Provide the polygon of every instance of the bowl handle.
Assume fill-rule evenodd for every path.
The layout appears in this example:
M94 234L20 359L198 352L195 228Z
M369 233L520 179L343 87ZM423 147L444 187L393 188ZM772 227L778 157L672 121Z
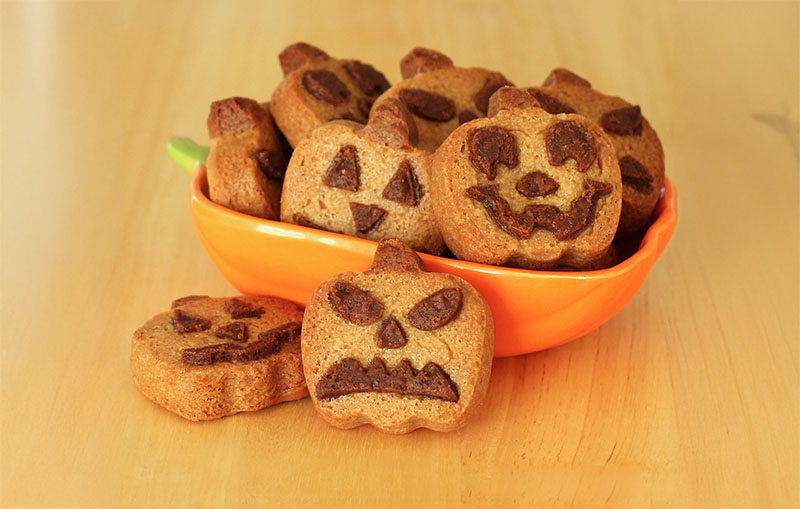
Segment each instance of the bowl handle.
M183 137L173 137L168 140L167 149L172 160L189 173L194 175L194 169L196 164L205 164L210 151L209 147L203 146L196 143L191 139Z

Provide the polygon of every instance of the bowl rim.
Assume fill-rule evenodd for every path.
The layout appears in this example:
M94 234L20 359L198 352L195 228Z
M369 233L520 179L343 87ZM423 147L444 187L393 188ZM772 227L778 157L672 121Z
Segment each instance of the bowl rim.
M660 253L660 237L670 231L677 223L677 190L668 177L665 176L660 198L652 215L653 219L635 252L623 261L609 268L587 271L558 271L536 270L492 265L423 253L419 253L423 261L434 260L439 263L463 270L512 275L516 277L527 277L557 279L605 279L616 278L632 270L651 257L656 258ZM224 216L243 224L249 229L260 231L270 231L283 230L286 236L306 239L315 242L325 243L332 236L337 239L336 245L351 251L374 251L377 241L301 226L295 224L261 218L238 212L213 202L207 195L207 179L205 166L199 162L194 165L193 176L190 187L190 202L209 210L217 215Z

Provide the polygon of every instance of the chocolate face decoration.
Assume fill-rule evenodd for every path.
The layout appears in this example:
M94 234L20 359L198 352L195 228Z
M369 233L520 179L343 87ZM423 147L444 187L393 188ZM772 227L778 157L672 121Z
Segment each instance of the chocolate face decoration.
M385 308L377 298L351 283L337 281L328 293L328 303L338 316L351 324L368 329L367 335L372 337L379 350L367 366L362 366L357 359L349 357L332 364L314 389L318 400L328 400L350 394L364 392L392 393L402 396L415 396L453 402L457 402L459 398L458 389L444 369L435 362L428 362L419 370L415 370L407 358L401 360L392 370L388 370L384 361L380 356L380 350L404 348L408 342L408 336L400 320L393 313L381 320L387 314ZM460 288L452 287L439 290L416 303L401 319L420 331L430 332L445 326L458 318L462 304L462 292Z
M308 300L301 342L305 378L314 406L329 423L342 428L351 428L369 422L385 432L404 433L421 426L446 432L459 427L484 396L488 384L494 337L491 312L482 296L467 282L453 275L428 272L419 256L399 239L387 238L378 244L372 266L364 272L340 274L323 283Z
M525 206L520 213L513 211L509 201L502 197L497 184L473 186L466 189L466 195L482 205L491 220L504 232L517 239L529 239L537 228L548 230L560 241L575 237L593 222L597 198L612 192L612 185L585 177L582 184L583 192L572 201L568 210L562 210L551 204L533 202ZM491 181L495 180L501 167L521 174L514 187L518 194L531 199L549 196L557 192L561 186L557 179L540 171L528 171L520 166L520 149L514 133L509 129L497 126L476 128L467 136L468 158L473 168ZM543 137L549 164L555 167L563 167L568 160L574 160L578 173L585 173L597 160L597 146L593 135L580 121L571 119L554 122L544 130Z
M264 358L278 351L282 343L299 337L301 330L301 324L297 322L289 322L258 334L257 339L249 342L250 334L246 323L238 320L245 318L259 318L266 310L237 298L230 298L225 303L225 308L233 321L218 327L214 332L215 336L223 340L231 340L237 343L221 343L200 347L182 349L181 359L184 364L207 365L223 362L246 362ZM181 309L173 309L173 328L181 334L189 334L210 329L212 324L211 319L191 314ZM202 297L187 297L173 303L173 308L190 301Z
M356 100L360 117L352 119L364 121L374 100L390 86L384 75L368 64L355 60L335 60L319 49L304 43L298 43L288 47L278 56L285 75L304 67L313 67L303 72L300 81L304 90L316 100L334 106L339 106ZM335 71L340 72L351 79L355 90L351 90ZM365 96L356 98L356 90Z
M281 212L283 220L303 225L376 240L388 236L398 237L416 249L438 254L445 248L434 219L431 203L427 198L428 177L426 167L430 154L414 148L415 126L406 108L398 100L387 100L375 109L368 123L362 127L351 124L331 124L320 127L296 148L288 169L282 197Z
M585 118L572 114L552 115L545 110L538 99L527 91L503 86L490 97L487 119L474 120L457 128L436 152L430 164L430 178L434 212L448 246L457 258L476 262L538 270L549 270L563 265L584 268L596 262L608 251L618 224L621 202L622 187L616 155L608 135L597 125Z
M337 153L323 179L323 183L327 186L353 192L359 191L361 168L358 158L358 151L354 145L346 145ZM409 160L405 159L399 165L397 170L387 182L380 195L384 198L409 207L416 207L423 193L414 166ZM349 205L356 230L360 233L366 233L378 227L389 214L386 210L374 204L365 204L351 201Z

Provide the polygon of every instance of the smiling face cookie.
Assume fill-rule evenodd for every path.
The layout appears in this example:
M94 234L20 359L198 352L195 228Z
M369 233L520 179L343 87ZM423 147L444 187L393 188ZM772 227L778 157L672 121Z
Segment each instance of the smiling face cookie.
M453 132L436 153L431 165L432 192L436 217L448 246L457 257L478 262L534 269L545 269L560 266L587 267L602 257L609 248L618 224L622 190L619 168L613 147L601 129L583 117L568 114L552 115L540 108L538 102L525 92L505 86L491 97L489 118L475 120Z
M417 145L422 149L434 151L454 129L463 123L473 119L486 116L490 96L500 87L511 84L502 74L479 68L463 68L455 67L451 59L436 51L424 48L415 48L401 60L402 81L394 85L376 100L376 105L389 98L399 99L411 111L419 133Z
M291 146L295 146L316 127L330 120L343 119L361 122L366 122L373 101L390 86L383 74L368 64L355 60L334 59L318 48L305 43L297 43L285 48L278 57L285 77L274 92L270 104L272 115Z
M366 272L341 274L328 280L317 289L307 304L301 341L306 379L315 406L326 420L337 427L350 428L369 423L386 432L405 433L421 426L445 432L460 427L483 398L488 383L493 349L493 323L487 303L471 285L452 275L427 272L419 257L397 239L387 239L378 244L373 265Z
M547 78L543 86L528 89L539 101L544 109L551 113L576 113L590 119L603 129L614 145L619 162L623 186L622 207L619 228L620 232L632 232L646 226L659 198L663 184L665 168L663 149L657 135L637 105L633 105L618 97L605 95L593 89L588 81L565 69L555 69Z
M298 145L289 164L284 183L281 207L282 221L375 240L390 236L399 238L416 250L439 254L444 250L444 243L434 218L429 190L428 161L431 154L412 147L415 131L406 109L395 99L374 108L367 126L349 122L335 122L320 127Z

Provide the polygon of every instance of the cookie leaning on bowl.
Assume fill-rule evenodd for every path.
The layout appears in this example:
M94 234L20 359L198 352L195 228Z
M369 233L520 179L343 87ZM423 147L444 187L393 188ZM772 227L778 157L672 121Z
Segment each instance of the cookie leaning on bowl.
M646 226L661 194L665 171L664 153L659 138L646 118L642 115L640 106L633 105L621 98L607 95L593 89L588 81L565 69L559 68L552 71L541 87L526 89L538 99L544 109L551 113L574 113L587 117L602 127L615 147L622 177L623 193L619 231L624 233L638 230Z
M490 375L494 336L491 312L484 298L468 283L453 275L427 272L418 255L397 239L385 239L378 244L372 266L365 272L340 274L324 282L313 294L307 305L303 323L302 348L305 373L313 403L325 420L339 428L351 428L368 423L386 432L404 433L420 427L446 432L462 426L484 398Z
M367 118L374 100L390 86L384 75L373 67L357 60L334 59L320 49L306 43L301 42L289 46L280 53L279 59L285 78L274 91L270 104L271 111L277 124L291 146L295 146L316 127L330 120L345 119L364 123Z
M210 199L216 203L242 213L267 219L277 219L279 215L279 205L282 180L288 161L288 147L274 125L267 106L260 105L254 100L238 97L234 97L212 103L207 123L211 144L210 153L207 160L207 174Z
M444 243L433 213L429 187L428 162L432 154L412 147L416 133L409 113L399 101L390 98L373 108L367 126L347 121L330 122L316 129L297 146L287 169L281 204L281 221L377 240L388 236L397 237L415 249L441 255Z
M401 60L400 68L403 80L390 88L375 101L376 106L388 98L399 99L412 113L419 133L417 146L425 150L434 151L455 128L468 120L486 116L490 97L499 87L512 84L501 73L479 68L462 68L454 66L452 60L443 54L430 49L417 47L410 52Z
M304 398L308 393L301 364L300 335L302 312L293 304L277 297L243 296L231 298L212 298L204 296L191 296L175 300L170 311L155 316L134 333L131 349L131 371L134 382L146 397L170 411L192 421L211 420L241 412L259 410L281 402Z
M531 95L519 89L504 86L490 98L489 118L473 120L454 131L436 152L431 165L432 195L435 215L448 246L458 258L477 262L533 269L549 269L564 265L580 268L591 266L605 255L614 237L619 219L622 189L619 168L613 147L602 129L584 117L566 114L554 115L547 113Z

